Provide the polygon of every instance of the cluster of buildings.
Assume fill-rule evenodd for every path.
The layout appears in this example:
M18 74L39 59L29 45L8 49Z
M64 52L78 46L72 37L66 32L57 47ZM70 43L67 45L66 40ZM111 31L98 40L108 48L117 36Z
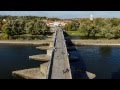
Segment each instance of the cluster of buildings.
M71 22L72 21L64 20L56 21L48 20L44 20L44 23L45 21L47 25L51 27L58 26L65 26L66 24Z

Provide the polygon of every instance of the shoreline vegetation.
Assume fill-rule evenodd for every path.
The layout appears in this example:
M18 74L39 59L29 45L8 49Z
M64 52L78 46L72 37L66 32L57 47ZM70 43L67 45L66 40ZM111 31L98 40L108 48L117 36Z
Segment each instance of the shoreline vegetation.
M77 46L86 45L91 45L89 46L94 45L92 46L96 45L100 45L103 46L101 45L106 46L120 46L120 39L112 39L98 38L94 38L96 39L91 38L87 38L81 35L82 34L78 31L67 31L68 37L71 38L72 43ZM77 37L77 39L74 39L74 37Z
M92 38L95 39L102 39L100 38L104 39L102 38L107 39L119 39L120 37L120 18L95 18L92 20L91 20L88 18L83 18L75 20L70 23L66 24L64 28L66 31L68 35L73 36L77 36L86 37L86 39Z
M72 43L77 46L86 45L91 45L89 46L93 45L92 46L96 45L100 46L98 45L103 46L101 45L106 46L120 46L120 39L113 39L101 38L97 38L97 36L94 40L94 38L90 38L89 36L89 38L85 37L78 31L66 31L66 33L67 33L69 38L71 38ZM77 39L74 39L74 37L77 37Z
M53 33L51 32L51 28L47 24L48 21L58 21L61 19L53 18L42 17L26 16L23 17L19 16L0 16L0 43L7 44L36 44L49 43L46 38L47 38L51 39L47 36L51 36ZM120 45L120 19L118 18L94 18L92 21L88 18L80 18L82 19L73 20L69 20L72 21L68 23L63 27L68 36L73 37L79 37L79 39L72 40L72 37L71 40L75 45ZM83 40L82 37L85 37Z
M0 16L0 40L12 40L16 39L27 40L25 39L29 40L28 39L30 40L43 39L50 35L52 35L51 29L50 28L45 21L46 20L48 20L48 18L46 17L28 16Z

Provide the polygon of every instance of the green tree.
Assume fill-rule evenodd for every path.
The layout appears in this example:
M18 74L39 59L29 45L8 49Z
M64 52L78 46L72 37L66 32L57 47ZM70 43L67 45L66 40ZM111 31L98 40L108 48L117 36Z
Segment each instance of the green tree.
M120 25L120 19L117 18L114 18L110 19L110 21L112 26L116 26Z
M47 32L49 32L49 27L46 25L47 24L39 20L35 20L30 22L29 22L25 25L25 29L28 34L36 35L40 35L43 34L43 35Z
M77 21L72 21L72 22L65 25L64 29L68 31L77 31L79 27L80 23Z
M116 38L114 39L119 38L120 38L120 26L115 26L117 27L112 27L111 29L111 33L113 36L113 38Z
M84 34L85 36L90 37L90 35L93 31L94 27L92 26L92 22L89 20L85 21L83 24L82 22L79 28L80 33Z
M98 34L100 32L100 28L94 25L92 25L91 28L91 36L93 37L97 36L95 35Z
M25 29L27 34L33 34L34 26L34 22L32 21L29 22L25 24Z
M11 35L11 27L10 29L9 23L7 23L2 26L2 31L6 37L3 37L8 39L9 39L9 38Z

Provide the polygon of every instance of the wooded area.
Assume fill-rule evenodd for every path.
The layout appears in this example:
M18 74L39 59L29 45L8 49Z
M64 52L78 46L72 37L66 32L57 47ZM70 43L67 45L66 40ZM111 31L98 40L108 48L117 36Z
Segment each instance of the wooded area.
M22 36L26 37L28 36L35 37L35 34L37 38L39 34L40 38L42 36L48 35L50 31L50 27L48 27L46 23L42 21L45 19L47 19L47 17L43 17L31 16L0 16L0 39L14 39L12 38L16 37L20 38Z
M110 39L115 39L120 38L120 18L94 18L94 20L92 21L88 18L82 18L84 19L77 20L73 20L72 23L68 23L64 28L65 30L70 31L79 31L79 32L81 36L85 36L89 38L92 37L97 38L95 37L100 37Z

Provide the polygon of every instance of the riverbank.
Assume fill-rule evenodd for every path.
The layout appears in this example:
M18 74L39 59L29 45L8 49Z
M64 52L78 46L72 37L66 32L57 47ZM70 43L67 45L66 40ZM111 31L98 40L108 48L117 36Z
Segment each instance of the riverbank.
M106 40L102 39L104 40L71 40L73 44L78 46L81 45L107 45L110 46L108 45L119 46L120 44L120 39L116 40L110 40L104 39Z
M48 44L53 40L47 39L45 40L0 40L0 44L30 44L37 45L44 44Z

